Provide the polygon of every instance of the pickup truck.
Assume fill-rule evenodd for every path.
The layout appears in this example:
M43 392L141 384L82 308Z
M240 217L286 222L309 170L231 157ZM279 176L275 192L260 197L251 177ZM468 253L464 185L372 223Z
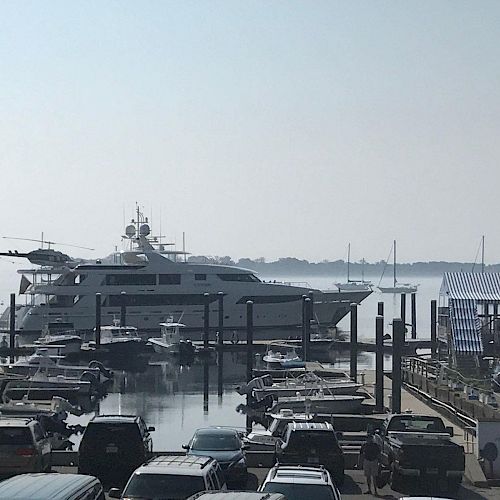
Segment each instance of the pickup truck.
M411 414L395 414L388 416L381 428L380 433L375 440L381 446L381 472L386 471L390 472L391 487L398 491L410 478L426 484L435 483L440 489L445 488L451 492L455 492L461 483L465 468L465 457L463 447L450 440L453 435L453 427L445 427L441 417Z

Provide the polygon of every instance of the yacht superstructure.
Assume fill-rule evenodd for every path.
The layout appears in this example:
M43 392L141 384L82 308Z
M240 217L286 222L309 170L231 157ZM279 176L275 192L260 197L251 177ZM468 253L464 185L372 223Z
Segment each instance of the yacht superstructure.
M59 323L81 332L92 332L95 326L95 309L96 293L101 293L102 309L102 324L107 324L120 315L122 300L127 305L127 324L137 327L140 332L158 332L161 324L171 316L178 317L182 315L186 330L200 330L203 326L204 294L209 293L211 326L216 326L218 308L217 293L224 292L224 327L229 330L244 329L246 324L245 310L248 299L254 302L254 324L257 329L287 328L301 325L301 297L312 289L306 287L263 282L251 270L230 266L189 263L185 258L186 252L166 250L151 233L147 221L138 210L136 219L126 230L126 238L130 241L129 249L107 260L81 263L75 266L43 266L36 269L17 271L22 275L20 293L26 297L26 304L16 306L16 331L38 333L49 324ZM314 317L321 327L333 326L348 313L350 302L359 303L370 294L369 290L343 292L314 290Z

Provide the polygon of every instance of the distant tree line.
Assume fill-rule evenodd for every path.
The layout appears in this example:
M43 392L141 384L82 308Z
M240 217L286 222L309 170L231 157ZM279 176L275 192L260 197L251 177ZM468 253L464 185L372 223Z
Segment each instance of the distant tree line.
M280 258L274 261L267 262L263 256L255 259L245 258L234 260L229 256L190 256L187 262L236 266L250 269L265 275L332 275L339 276L347 273L347 263L343 260L312 262L291 257ZM397 272L399 276L418 276L427 275L432 276L441 275L445 272L481 272L481 264L459 262L431 261L427 262L401 263L397 265ZM382 260L374 263L350 262L350 273L351 279L359 279L363 271L366 276L380 276L385 268L385 274L389 276L392 272L393 265ZM500 264L485 265L485 272L500 272Z

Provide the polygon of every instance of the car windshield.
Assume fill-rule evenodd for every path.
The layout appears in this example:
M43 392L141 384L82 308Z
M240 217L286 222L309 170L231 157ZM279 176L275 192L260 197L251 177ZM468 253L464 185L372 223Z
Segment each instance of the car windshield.
M270 482L265 485L263 489L264 492L281 493L289 500L301 500L305 499L324 500L335 500L335 498L331 488L327 485L309 484L298 484L278 483Z
M5 427L0 429L0 445L20 445L33 444L32 436L28 428L24 427Z
M127 485L123 493L123 497L128 498L143 498L155 500L185 499L198 492L205 490L205 486L203 478L199 476L180 475L170 474L134 474Z
M214 450L224 451L237 450L241 448L241 444L239 439L236 434L224 433L216 434L218 433L197 433L194 438L191 447L193 450L206 451L216 451Z
M437 432L446 432L445 426L440 418L428 416L403 416L399 417L393 417L388 427L388 431L394 431Z

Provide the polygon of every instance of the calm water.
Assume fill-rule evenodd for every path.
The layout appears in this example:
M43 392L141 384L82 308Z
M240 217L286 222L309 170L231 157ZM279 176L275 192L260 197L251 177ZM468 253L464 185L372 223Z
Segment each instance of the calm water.
M77 418L70 417L72 423L85 423L96 413L138 414L143 416L148 424L157 427L154 436L154 447L158 450L179 450L189 439L196 428L212 425L225 425L245 428L247 416L237 411L237 406L244 403L244 398L237 394L234 388L244 380L246 371L244 354L225 353L223 363L223 378L219 380L218 367L214 359L207 367L200 363L181 367L170 361L153 358L151 366L145 367L139 372L116 371L114 379L107 395L92 414ZM386 332L391 331L390 323L393 317L400 317L400 306L399 297L374 291L362 304L358 311L358 337L363 338L375 338L374 330L377 302L384 301ZM419 337L430 338L430 300L437 299L441 278L430 277L408 280L401 276L401 281L412 281L420 284L417 300L417 332ZM15 265L7 271L5 263L1 268L0 297L8 305L8 292L18 287L18 278L15 274ZM307 281L311 287L322 289L334 288L333 283L343 281L345 277L311 278L288 276L284 281ZM360 370L374 368L374 355L363 353L359 357ZM349 365L348 352L331 360L335 366L348 369ZM348 316L339 325L340 329L349 330ZM407 296L407 322L410 322L410 298ZM218 386L222 383L223 394L218 396ZM390 364L390 357L386 357L387 369ZM378 283L378 278L371 278L374 283ZM263 279L275 279L264 275Z

